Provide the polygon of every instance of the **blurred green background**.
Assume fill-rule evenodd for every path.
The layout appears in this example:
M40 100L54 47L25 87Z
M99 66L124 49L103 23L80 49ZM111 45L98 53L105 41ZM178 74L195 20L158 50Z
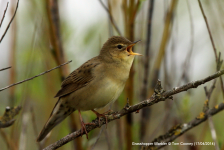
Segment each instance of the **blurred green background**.
M216 61L206 25L197 0L184 0L176 1L176 6L172 11L173 15L169 23L167 39L164 44L162 40L167 13L171 8L171 4L176 0L155 0L153 7L151 26L151 37L149 57L145 57L147 41L149 6L150 0L103 0L102 2L108 7L122 35L133 41L140 40L142 41L134 47L136 52L143 54L143 57L136 57L131 78L128 82L134 92L125 90L112 107L115 111L123 108L126 103L126 98L131 98L131 106L151 96L153 77L160 47L165 44L165 52L162 57L158 78L162 81L162 86L166 90L206 77L216 72ZM16 16L3 40L0 44L0 68L12 66L10 70L0 71L0 84L2 88L8 85L36 75L60 64L57 60L56 50L51 40L51 28L49 17L50 0L20 0ZM49 116L57 100L54 96L60 88L62 72L58 69L32 80L0 92L0 116L4 113L5 107L21 105L22 110L17 117L14 125L8 128L1 129L1 136L4 132L12 145L8 146L5 138L0 136L0 149L31 150L43 148L65 136L73 130L81 127L76 111L73 122L69 117L52 130L51 135L41 144L36 143L36 138ZM165 133L175 125L188 122L195 118L202 110L206 96L204 90L204 86L210 87L213 82L209 82L195 89L175 95L173 101L169 100L158 103L149 108L147 119L143 122L141 109L139 113L133 113L131 127L128 127L127 117L109 123L107 128L99 135L100 129L89 132L89 141L84 136L61 147L60 150L75 149L91 149L99 136L99 140L94 149L130 149L137 150L141 147L129 145L133 142L150 142L155 138ZM73 60L70 64L64 67L68 70L66 74L72 71L91 58L97 56L104 42L112 35L118 35L111 22L106 11L98 0L66 0L57 1L60 21L60 35L64 56L63 61ZM217 51L222 53L223 59L224 35L224 0L201 0L211 31ZM209 125L208 120L178 138L174 142L213 142ZM220 149L224 149L224 132L223 128L224 120L224 111L212 116ZM9 1L8 9L0 31L0 37L4 32L15 10L16 1ZM218 79L210 101L210 108L223 101L223 96ZM89 122L97 117L91 112L83 112L82 115L85 122ZM145 71L144 63L149 63L146 89L144 89L143 82ZM0 19L2 17L8 1L0 0ZM169 146L164 149L192 149L187 146ZM207 150L216 149L212 146L199 146L193 148ZM143 90L147 91L146 96L142 95ZM144 132L144 136L140 133Z

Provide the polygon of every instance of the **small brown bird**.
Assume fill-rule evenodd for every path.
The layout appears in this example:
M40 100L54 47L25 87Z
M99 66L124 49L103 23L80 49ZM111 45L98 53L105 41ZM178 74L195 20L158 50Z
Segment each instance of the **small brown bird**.
M91 59L86 62L77 69L72 72L62 83L61 88L58 92L55 97L60 97L56 104L47 122L43 128L37 139L37 142L43 140L48 133L58 124L62 121L73 112L78 109L80 117L83 132L85 132L88 139L88 135L86 130L85 125L82 119L80 111L84 111L91 110L96 114L98 118L101 116L105 117L105 115L98 113L95 109L101 108L105 106L110 103L113 103L120 95L124 88L126 82L129 76L130 69L132 65L135 55L141 55L132 51L132 47L139 41L132 42L123 37L117 36L110 37L103 46L98 56Z

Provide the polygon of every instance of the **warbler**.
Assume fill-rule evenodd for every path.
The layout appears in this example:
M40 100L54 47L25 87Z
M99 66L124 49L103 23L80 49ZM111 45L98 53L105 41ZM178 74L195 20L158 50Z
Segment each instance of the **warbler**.
M39 135L37 139L38 142L44 139L47 134L58 124L62 121L73 112L78 109L81 122L83 132L88 136L85 126L86 124L83 122L80 111L85 111L92 110L96 114L99 119L100 116L107 117L103 114L99 114L96 110L114 102L119 97L125 86L125 84L129 76L130 71L135 55L140 55L142 54L132 52L132 47L140 41L132 42L125 38L120 36L113 36L106 41L101 50L99 55L89 60L82 65L71 73L62 83L61 88L58 92L55 97L58 97L58 100L48 120Z

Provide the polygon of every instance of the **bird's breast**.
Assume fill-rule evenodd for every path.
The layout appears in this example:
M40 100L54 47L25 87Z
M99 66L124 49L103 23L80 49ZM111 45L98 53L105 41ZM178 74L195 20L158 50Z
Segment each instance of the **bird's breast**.
M128 78L130 69L129 68L125 68L112 66L106 66L100 65L94 69L93 72L94 79L87 85L84 87L70 94L69 98L71 105L77 109L84 110L82 111L94 109L101 108L112 102L114 102L120 95L124 88L126 82Z
M101 76L97 77L90 83L86 86L70 94L68 99L69 99L70 102L69 103L75 108L84 111L88 110L101 108L105 106L111 102L114 102L120 95L124 88L125 84L125 82L117 82L118 80L111 78L107 76Z
M125 82L118 82L113 79L109 78L104 78L106 79L103 79L101 83L98 84L100 85L98 85L100 90L98 91L96 91L96 93L95 98L96 96L99 100L94 101L96 102L95 104L95 108L101 108L112 102L114 102L120 95L124 88L125 84Z

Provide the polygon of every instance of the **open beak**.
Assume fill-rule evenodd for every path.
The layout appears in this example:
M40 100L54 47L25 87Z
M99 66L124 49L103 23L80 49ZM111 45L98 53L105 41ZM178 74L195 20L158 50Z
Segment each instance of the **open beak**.
M136 53L135 54L132 50L132 47L140 41L140 40L133 42L133 44L129 45L126 50L127 50L127 52L131 55L137 55L142 56L142 54Z

